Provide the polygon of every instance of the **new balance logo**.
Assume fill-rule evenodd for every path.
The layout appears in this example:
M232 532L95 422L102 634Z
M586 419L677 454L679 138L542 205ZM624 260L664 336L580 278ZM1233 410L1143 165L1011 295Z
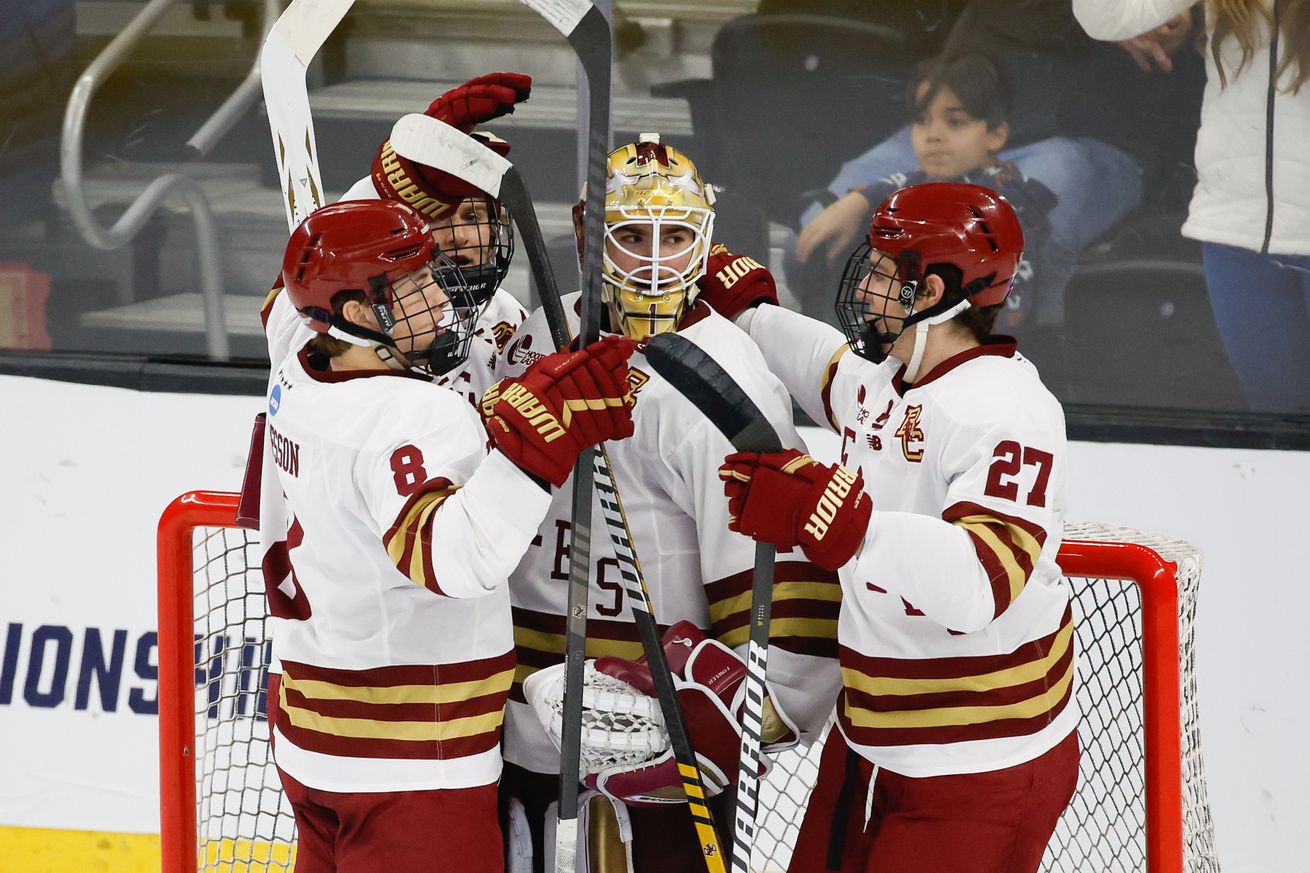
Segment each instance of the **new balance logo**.
M501 392L500 398L521 414L538 432L547 444L565 435L566 429L558 420L532 393L520 384L512 383Z
M835 470L820 499L804 528L816 541L821 541L828 531L831 524L856 481L856 474L839 465Z

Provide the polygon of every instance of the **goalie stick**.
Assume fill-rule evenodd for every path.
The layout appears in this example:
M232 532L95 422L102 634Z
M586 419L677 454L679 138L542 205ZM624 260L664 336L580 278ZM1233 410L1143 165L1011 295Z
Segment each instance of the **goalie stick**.
M687 338L671 333L654 336L648 343L645 356L652 367L709 419L737 451L776 452L783 448L776 432L757 406L715 360ZM748 872L756 828L767 663L776 549L771 545L757 542L752 589L747 667L733 840L732 869L735 873Z
M544 313L557 349L567 348L572 340L557 283L530 194L519 172L510 162L438 120L413 113L397 121L390 139L397 153L413 161L450 172L482 188L505 205L519 229L519 238L540 287ZM682 716L648 591L606 450L602 446L594 457L593 476L632 613L652 677L693 820L709 873L725 872L723 854L708 806L704 802L706 789ZM583 566L585 588L590 560Z

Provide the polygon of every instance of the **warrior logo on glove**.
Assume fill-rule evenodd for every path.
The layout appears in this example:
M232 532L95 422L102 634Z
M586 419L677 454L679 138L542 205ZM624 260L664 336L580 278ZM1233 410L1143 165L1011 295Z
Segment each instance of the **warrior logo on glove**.
M520 377L503 379L484 393L480 406L488 434L503 454L525 471L559 487L567 480L579 452L605 441L625 438L633 434L632 413L634 402L628 377L627 361L636 345L627 337L609 336L577 352L561 352L540 359Z
M729 502L729 529L781 548L801 547L809 560L826 569L837 570L857 554L871 518L872 502L864 491L862 474L838 465L823 465L808 455L794 449L768 454L741 452L728 455L719 470Z
M395 152L389 140L383 142L374 158L371 175L377 192L384 198L406 203L428 219L437 246L461 269L464 280L479 305L485 307L507 274L514 248L513 226L502 204L477 187L446 172L408 160ZM479 124L513 113L515 106L529 98L532 78L523 74L505 72L480 76L442 94L431 103L424 113L456 128L503 157L510 152L510 143L488 132L476 129Z

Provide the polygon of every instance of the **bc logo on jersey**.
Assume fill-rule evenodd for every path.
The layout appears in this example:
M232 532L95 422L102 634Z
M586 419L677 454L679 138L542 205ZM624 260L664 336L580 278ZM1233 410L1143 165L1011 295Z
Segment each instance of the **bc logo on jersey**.
M276 415L280 407L281 401L281 385L274 385L269 397L269 415L272 416Z

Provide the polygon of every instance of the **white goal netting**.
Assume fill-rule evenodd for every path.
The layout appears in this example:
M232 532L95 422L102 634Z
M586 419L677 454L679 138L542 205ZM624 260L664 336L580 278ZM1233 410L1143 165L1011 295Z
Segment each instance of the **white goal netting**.
M1177 565L1178 673L1172 681L1181 704L1173 728L1180 735L1182 863L1167 844L1177 841L1178 822L1148 822L1146 764L1150 754L1143 729L1147 711L1161 712L1160 703L1148 696L1143 679L1143 598L1136 582L1089 575L1071 576L1078 643L1078 693L1082 709L1080 785L1051 842L1042 870L1078 873L1133 871L1207 873L1218 870L1201 757L1196 694L1194 615L1201 565L1200 553L1187 543L1105 525L1080 524L1067 527L1065 542L1137 543ZM194 529L192 572L194 700L161 701L161 719L169 705L191 706L194 719L194 818L183 809L183 829L192 828L198 872L291 871L295 826L270 756L264 697L269 651L265 628L265 606L255 536L235 527L211 526ZM750 867L758 873L785 872L817 768L819 744L779 756L762 789L759 832ZM192 758L180 752L183 770ZM1148 851L1149 840L1166 846ZM185 579L172 581L183 592ZM1095 548L1089 566L1097 567Z

